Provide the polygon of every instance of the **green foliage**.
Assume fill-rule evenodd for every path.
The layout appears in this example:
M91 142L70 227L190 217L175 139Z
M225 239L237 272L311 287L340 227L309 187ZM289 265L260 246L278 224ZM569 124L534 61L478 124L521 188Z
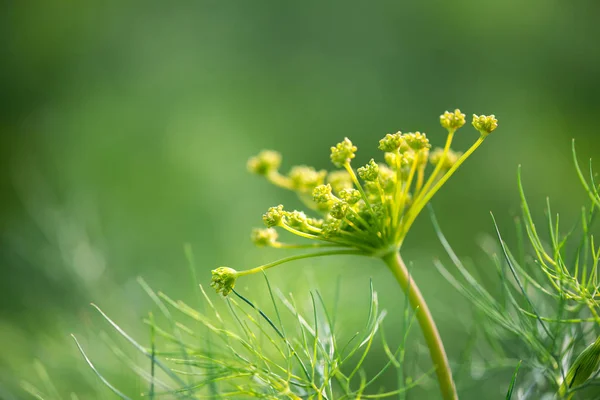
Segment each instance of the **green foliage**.
M512 252L500 234L500 228L496 226L500 246L487 249L496 270L500 285L494 294L476 279L454 253L432 214L435 229L459 274L458 279L437 260L436 265L445 278L474 305L480 318L479 326L486 341L481 350L485 355L488 368L516 359L522 359L526 376L518 380L522 399L536 399L545 393L552 395L558 393L561 398L572 398L575 394L600 382L595 378L600 360L599 336L600 332L599 303L600 284L597 272L600 258L600 250L594 242L593 228L599 208L598 186L590 162L589 179L584 179L573 146L573 156L577 172L591 201L590 207L582 207L580 223L562 234L559 216L553 216L549 200L546 208L548 239L544 240L534 222L534 217L526 198L519 171L519 185L523 218L517 220L517 238L528 241L531 251L526 253L522 245L517 253Z
M394 397L419 384L426 375L416 379L407 379L407 383L394 390L385 390L379 383L379 378L389 369L400 370L409 331L413 321L408 312L404 313L405 336L395 350L390 349L381 326L387 312L380 310L377 294L370 285L369 310L364 327L349 337L338 337L332 311L326 308L319 292L311 292L310 313L304 313L293 297L286 297L280 291L273 292L267 280L266 285L272 304L271 317L250 300L234 290L235 298L227 297L225 301L230 317L223 316L200 286L203 302L211 314L203 313L160 292L156 293L140 278L139 283L155 303L168 326L157 324L152 312L145 321L151 331L151 347L141 345L98 307L93 305L105 321L140 354L150 360L150 373L146 366L135 363L106 335L105 341L145 384L148 389L140 394L150 399L161 398L244 398L283 399L317 398L328 399L385 398ZM388 359L374 376L366 377L362 367L378 337ZM72 337L88 365L107 388L123 400L132 398L111 383L93 363L77 339ZM28 382L22 386L31 394L41 399L48 395Z
M509 389L506 396L506 400L511 400L514 389L518 374L518 372L521 366L522 362L520 360L516 367L510 384Z

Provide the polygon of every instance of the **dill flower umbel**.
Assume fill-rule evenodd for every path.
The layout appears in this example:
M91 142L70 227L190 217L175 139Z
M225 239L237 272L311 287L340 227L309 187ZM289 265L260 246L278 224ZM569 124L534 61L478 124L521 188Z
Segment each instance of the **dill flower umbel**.
M397 133L386 134L379 142L383 162L372 160L355 170L351 165L358 149L347 137L330 149L330 160L337 169L329 172L302 165L294 167L286 174L279 170L282 158L280 154L270 150L262 152L248 161L248 170L263 176L272 184L296 192L308 211L288 210L282 205L273 206L261 217L268 231L253 231L252 238L257 245L284 248L328 248L332 249L296 255L244 271L234 272L220 268L213 272L213 286L225 296L232 291L235 278L267 269L287 262L304 258L344 254L366 255L381 258L392 271L414 307L419 309L417 317L427 340L445 399L455 399L456 394L441 340L425 303L416 285L412 282L399 253L403 243L414 221L430 200L465 161L497 126L496 116L473 115L472 124L481 135L465 153L454 152L451 148L454 134L465 124L465 115L458 110L440 115L440 125L448 131L444 147L430 151L432 147L426 134L421 132ZM301 238L313 240L310 244L290 244L277 241L276 229L283 229Z
M456 170L498 124L494 116L473 116L473 125L480 133L480 139L465 153L455 152L450 148L454 133L465 124L465 115L457 110L440 115L440 124L448 130L446 146L430 151L431 145L426 134L421 132L407 133L398 132L386 135L378 143L385 162L377 162L373 159L355 171L351 165L358 149L348 137L330 149L330 157L333 164L340 169L329 172L316 170L307 166L294 166L286 175L279 171L282 157L279 153L269 150L263 151L248 161L248 170L263 176L273 184L296 192L310 211L287 210L283 205L272 206L263 216L263 222L270 231L253 231L253 241L260 246L268 246L277 242L275 228L284 229L300 237L314 240L324 245L351 248L369 255L381 256L399 250L412 224L426 204ZM427 177L427 164L434 165ZM315 214L314 218L307 217L311 213Z

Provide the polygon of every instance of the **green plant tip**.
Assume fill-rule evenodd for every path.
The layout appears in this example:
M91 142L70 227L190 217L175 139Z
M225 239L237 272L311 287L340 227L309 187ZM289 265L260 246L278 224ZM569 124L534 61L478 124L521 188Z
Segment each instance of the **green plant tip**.
M596 341L587 347L575 360L568 371L565 379L559 391L563 396L567 389L573 389L585 383L593 373L597 371L600 364L600 336Z

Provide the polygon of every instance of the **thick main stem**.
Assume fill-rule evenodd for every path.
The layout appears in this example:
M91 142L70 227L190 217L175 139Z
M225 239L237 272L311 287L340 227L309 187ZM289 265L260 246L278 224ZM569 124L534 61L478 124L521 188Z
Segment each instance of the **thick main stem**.
M412 307L415 311L417 320L419 324L429 350L432 361L435 367L438 380L442 394L443 400L457 400L458 396L456 390L448 360L442 341L435 323L428 307L419 289L410 275L399 253L393 251L382 258L395 276L403 291L407 296Z

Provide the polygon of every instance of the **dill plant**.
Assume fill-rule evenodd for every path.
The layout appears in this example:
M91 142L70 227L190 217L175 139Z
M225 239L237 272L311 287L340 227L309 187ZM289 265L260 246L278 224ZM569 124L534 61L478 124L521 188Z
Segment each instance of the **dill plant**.
M598 372L600 364L600 278L598 274L600 259L600 248L593 235L600 207L600 190L590 159L589 170L584 173L578 162L573 140L572 153L577 175L590 201L589 205L581 208L579 222L565 231L558 214L553 214L550 201L546 201L546 227L535 226L534 215L526 198L519 167L518 184L521 203L522 217L516 219L515 235L519 243L518 250L512 251L504 240L492 214L499 245L483 246L496 268L498 283L494 288L487 287L474 277L452 249L432 214L434 227L457 272L457 277L437 259L435 264L447 281L468 299L480 317L477 327L484 339L478 351L488 370L509 365L521 367L520 378L515 375L507 399L515 392L518 399L600 399Z
M484 375L509 367L513 372L505 399L598 399L600 355L600 278L598 274L600 250L593 233L600 206L600 188L591 164L586 172L578 165L574 142L572 151L578 177L591 203L581 209L579 224L565 231L558 215L553 215L549 199L546 204L546 227L540 228L527 200L519 168L518 183L523 216L516 219L517 250L510 250L495 223L498 241L488 241L482 246L496 270L497 284L492 287L479 281L453 250L430 208L433 226L455 269L450 271L440 260L433 261L442 275L473 305L476 321L464 360L459 365L453 378L444 347L426 303L401 258L403 241L416 217L446 181L498 125L494 116L474 116L472 123L481 136L463 155L450 149L454 133L465 124L465 116L458 110L444 113L439 120L448 133L445 147L432 151L425 133L387 134L379 143L385 163L370 162L355 171L350 165L357 149L348 138L331 148L331 160L339 170L328 172L305 166L294 167L286 174L280 173L281 154L266 150L249 160L248 168L276 185L294 191L311 211L286 210L282 205L271 207L263 216L265 228L252 230L251 239L258 246L306 251L247 270L220 267L214 270L211 285L224 296L229 317L209 298L202 285L197 286L198 308L153 290L140 278L139 283L160 311L144 319L150 334L150 346L142 345L95 305L102 318L146 359L146 366L140 366L140 360L122 351L104 331L99 334L114 355L148 385L142 395L151 399L165 398L364 399L398 396L436 374L443 399L457 399L457 389L478 384L472 372L465 383L462 372L480 362ZM369 285L369 310L364 327L348 340L341 340L335 333L335 310L328 309L319 292L313 290L308 312L290 296L272 288L264 271L276 266L302 259L340 255L353 255L380 258L396 278L408 300L403 311L403 336L397 348L390 349L381 325L387 312L381 310L373 284ZM432 359L432 370L415 379L399 380L397 389L372 393L369 390L388 369L395 369L402 378L408 333L415 323L420 326ZM235 290L236 280L254 273L263 273L272 308L267 311ZM21 388L37 399L61 398L48 373L40 363L35 365L44 389L22 380ZM387 359L380 371L369 377L361 369L378 335ZM77 339L72 336L88 365L106 387L122 399L131 399L98 369ZM310 241L290 243L279 240L278 228ZM191 248L186 247L193 282L197 282ZM427 163L433 165L427 177Z
M305 252L250 269L239 271L229 267L220 267L212 271L212 286L225 297L233 291L237 279L246 275L257 273L288 262L307 258L344 255L368 256L381 259L390 270L408 299L426 341L442 395L445 400L458 398L447 355L436 325L418 286L412 279L401 255L403 242L417 217L432 198L454 173L497 127L495 115L483 116L473 115L472 124L479 133L479 137L465 153L456 153L450 148L455 134L465 123L465 115L458 110L440 115L440 123L447 131L445 147L430 151L431 145L426 135L420 132L386 134L379 142L379 148L383 153L384 164L372 160L355 170L351 164L357 149L348 137L330 149L330 160L337 169L329 172L302 165L294 167L286 174L280 173L281 155L269 149L248 160L248 170L263 176L274 185L296 192L309 211L287 210L282 204L269 208L262 218L266 228L253 230L252 237L257 245L278 248L317 249L312 252ZM278 241L277 227L304 239L309 239L312 243L289 243ZM432 170L427 169L428 164L433 164ZM320 396L323 390L319 389L316 394Z
M472 124L480 136L465 153L455 152L451 148L454 135L465 123L465 115L457 110L440 115L440 124L448 131L444 147L432 150L427 136L422 132L388 134L378 142L384 162L371 161L355 170L351 165L357 149L347 137L331 149L330 157L337 170L320 172L309 166L295 166L286 174L280 173L281 155L274 151L264 151L247 161L249 170L264 177L277 186L294 191L308 208L307 212L285 209L283 205L272 206L262 217L266 228L252 230L251 238L258 247L300 250L297 254L246 270L221 267L213 270L211 285L224 296L227 314L207 294L202 285L196 286L199 305L195 307L153 289L139 277L139 284L156 305L158 314L150 313L144 321L149 330L150 346L144 346L98 307L94 307L108 324L139 353L137 357L126 353L105 333L99 334L113 354L148 386L141 395L150 399L166 398L185 399L219 398L306 399L363 399L397 397L435 375L444 400L459 398L443 343L426 302L409 272L401 255L403 242L415 220L431 199L497 126L496 116L473 116ZM402 313L403 335L397 348L390 348L381 325L386 313L380 309L377 295L371 283L369 287L369 310L364 327L344 341L335 334L335 311L327 308L319 292L312 291L308 314L294 299L271 287L265 272L270 268L297 260L338 255L366 256L380 259L390 270L408 300ZM395 369L399 378L405 378L403 366L408 335L413 325L420 325L432 362L431 370L415 378L399 379L397 389L373 392L372 388L386 371ZM248 274L263 273L271 304L269 311L234 290L237 280ZM380 370L372 376L366 376L363 366L377 336L388 359ZM83 345L72 336L85 361L103 384L118 397L126 400L133 398L116 387L88 355ZM36 398L46 398L44 392L28 381L22 381L22 388ZM281 228L306 241L290 243L279 240L278 232ZM198 282L191 249L186 247L193 283ZM509 390L509 397L516 382L516 374ZM48 379L43 379L47 387L52 387ZM79 398L72 392L71 399Z

